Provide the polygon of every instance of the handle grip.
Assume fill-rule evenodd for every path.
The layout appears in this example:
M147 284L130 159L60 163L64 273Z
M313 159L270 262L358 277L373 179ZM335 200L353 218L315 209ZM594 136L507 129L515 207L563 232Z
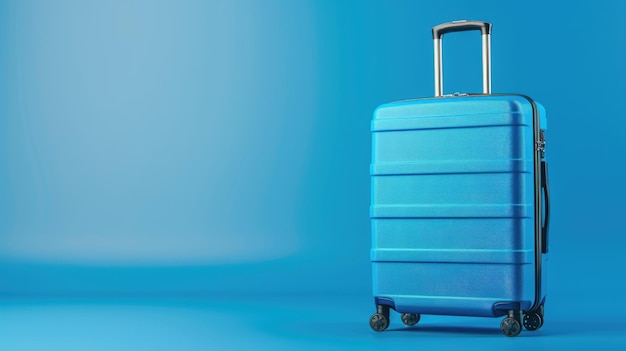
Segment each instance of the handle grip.
M545 204L545 208L544 223L542 227L542 253L548 253L548 234L550 219L550 199L548 178L547 167L547 162L542 160L542 168L541 181L544 194Z
M462 20L445 23L436 26L432 28L434 44L435 92L435 97L441 97L443 93L442 52L441 43L444 33L474 30L480 30L482 37L482 57L483 79L483 94L491 94L491 56L490 39L492 24L487 22Z
M492 24L487 22L479 21L459 20L461 21L454 21L446 23L440 24L432 28L433 39L441 39L444 34L452 32L466 31L473 30L480 30L482 35L491 33Z

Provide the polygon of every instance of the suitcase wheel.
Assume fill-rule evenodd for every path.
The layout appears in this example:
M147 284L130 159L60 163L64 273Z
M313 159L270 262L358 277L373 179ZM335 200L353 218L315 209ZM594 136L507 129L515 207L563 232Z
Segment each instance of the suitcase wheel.
M530 313L524 315L523 324L524 327L529 331L533 331L537 330L542 326L543 322L542 318L539 314L534 312L530 312Z
M524 315L523 322L523 326L529 331L533 331L537 330L542 327L543 323L543 305L541 305L538 310L530 311Z
M503 334L507 336L512 337L519 335L521 333L522 327L521 319L522 315L522 311L516 311L512 310L508 312L508 317L504 318L501 323L500 327Z
M401 315L401 319L403 323L407 326L412 326L416 324L420 321L420 314L402 313Z
M521 323L517 320L515 318L507 317L501 321L501 330L504 335L511 337L519 335L521 331Z
M387 329L389 325L389 318L383 314L381 313L374 313L370 318L369 322L370 326L373 330L377 332L381 332Z

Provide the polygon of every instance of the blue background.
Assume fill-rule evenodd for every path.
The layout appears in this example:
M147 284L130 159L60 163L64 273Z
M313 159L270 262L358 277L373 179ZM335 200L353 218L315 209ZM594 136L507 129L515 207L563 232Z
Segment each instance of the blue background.
M444 342L450 335L471 348L468 338L496 338L498 321L489 319L469 322L438 317L420 333L371 334L366 321L373 309L369 257L370 240L369 205L370 120L375 106L388 101L433 95L431 26L456 19L478 19L493 22L492 49L493 92L525 93L545 105L550 125L547 140L552 198L548 315L543 340L518 347L563 345L625 347L626 310L617 303L626 294L623 228L624 191L622 164L625 147L623 101L626 91L626 6L619 1L527 2L460 1L430 2L398 1L61 1L0 1L0 281L2 338L17 349L41 346L27 343L29 330L49 330L42 338L52 350L89 344L122 330L118 320L145 321L173 313L186 331L211 319L201 312L227 314L226 307L250 314L255 326L229 328L229 317L214 338L248 333L276 347L360 347L412 343L419 338L423 344ZM480 92L480 36L473 32L447 36L444 45L444 92ZM148 337L170 327L155 321L141 333L121 336L128 348L177 345L175 338L147 343ZM70 342L62 335L82 323L83 314L99 316L108 314L83 331L84 338ZM289 325L274 320L260 328L268 314L297 321ZM204 335L181 348L201 348L210 338ZM127 299L111 308L93 297ZM304 304L276 296L308 298ZM160 299L184 299L174 307ZM196 311L177 315L172 310ZM241 340L237 347L253 347Z

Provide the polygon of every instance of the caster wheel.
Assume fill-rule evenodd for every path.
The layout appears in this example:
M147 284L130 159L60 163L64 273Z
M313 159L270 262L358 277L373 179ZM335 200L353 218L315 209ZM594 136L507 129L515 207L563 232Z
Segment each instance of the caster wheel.
M506 317L508 318L503 319L501 323L501 330L503 334L507 336L512 337L519 335L521 331L522 327L520 322L514 318L510 317Z
M389 325L389 318L384 315L380 313L376 313L371 316L369 323L372 330L373 330L377 332L381 332L387 329Z
M543 323L543 319L541 315L539 313L535 312L530 312L526 314L525 313L523 320L523 326L529 331L533 331L537 330L542 327Z
M404 313L401 315L401 319L403 323L407 326L412 326L416 324L420 321L420 314L414 314Z

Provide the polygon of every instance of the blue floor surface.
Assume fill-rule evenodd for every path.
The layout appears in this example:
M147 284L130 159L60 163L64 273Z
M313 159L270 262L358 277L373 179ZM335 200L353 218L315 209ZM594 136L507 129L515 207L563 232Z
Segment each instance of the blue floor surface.
M499 330L500 318L480 318L437 316L424 316L416 327L403 327L396 312L391 312L392 325L385 333L375 333L368 327L368 319L373 310L372 299L366 296L341 296L329 297L290 296L278 297L257 296L253 297L224 297L184 299L35 299L4 300L0 301L0 349L13 351L26 350L93 350L206 350L213 349L238 350L398 350L407 348L425 350L542 350L546 349L589 350L626 350L626 319L610 310L592 309L575 311L546 309L546 323L541 330L534 332L523 331L517 338L504 337Z

